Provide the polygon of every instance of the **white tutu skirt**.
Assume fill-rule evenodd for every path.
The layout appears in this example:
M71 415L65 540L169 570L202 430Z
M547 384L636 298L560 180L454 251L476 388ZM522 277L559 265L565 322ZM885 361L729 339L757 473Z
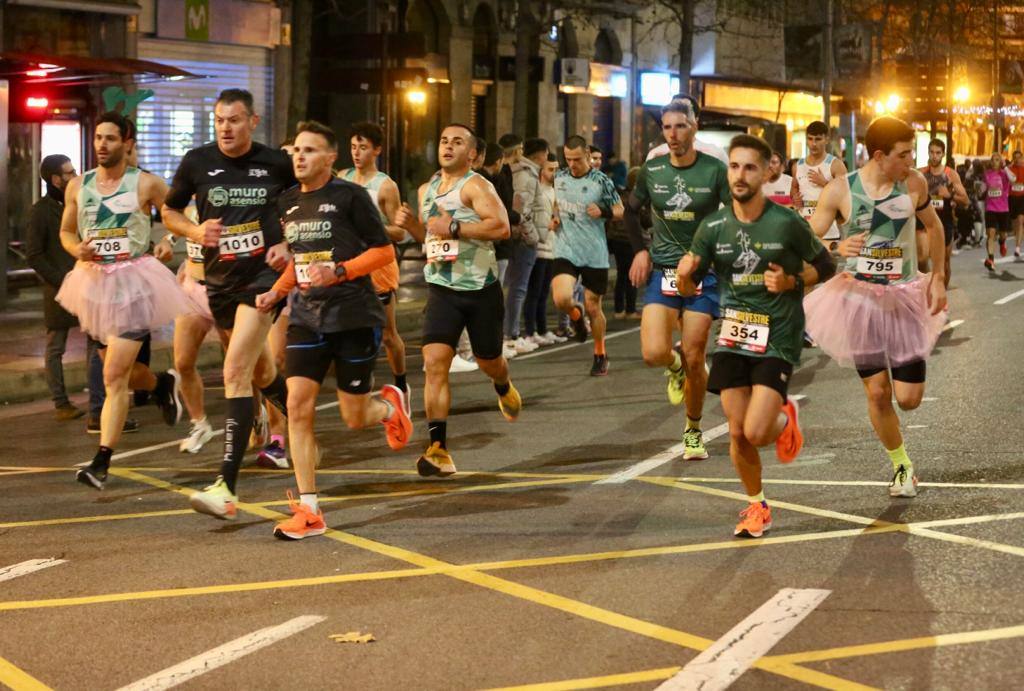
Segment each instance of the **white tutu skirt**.
M194 316L199 317L207 321L212 325L214 321L209 305L206 287L188 275L185 269L186 264L182 263L179 268L177 279L189 305L189 310L186 316Z
M945 323L944 314L932 315L927 303L927 288L930 276L922 275L910 282L885 285L858 280L845 273L840 273L805 297L806 331L822 350L842 366L864 369L896 367L926 359L932 351Z
M56 297L57 302L78 318L82 330L97 340L105 342L112 337L157 329L171 323L176 317L189 311L188 301L171 271L152 256L144 255L127 261L105 264L78 261L71 272L67 274Z

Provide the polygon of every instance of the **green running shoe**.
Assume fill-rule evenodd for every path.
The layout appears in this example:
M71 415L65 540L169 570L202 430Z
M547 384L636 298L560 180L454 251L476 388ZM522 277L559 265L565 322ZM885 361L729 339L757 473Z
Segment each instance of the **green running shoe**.
M237 496L231 493L222 477L218 477L215 483L190 496L190 505L195 511L207 514L223 520L233 520L237 514Z
M696 460L703 460L708 459L709 455L703 443L702 431L697 429L689 428L684 432L683 438L684 448L683 461Z
M665 375L668 379L667 388L667 393L668 399L672 405L679 405L683 402L684 396L685 368L681 366L677 373L666 367Z

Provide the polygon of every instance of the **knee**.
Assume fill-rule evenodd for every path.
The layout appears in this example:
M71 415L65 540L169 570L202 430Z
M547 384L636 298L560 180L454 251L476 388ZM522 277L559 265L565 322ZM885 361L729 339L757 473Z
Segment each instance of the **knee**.
M897 402L901 410L908 411L916 409L920 406L922 399L922 394L918 392L907 394L897 396Z
M729 429L730 441L732 445L744 446L750 443L747 437L743 423L738 423L734 424L730 422L729 425Z
M397 329L387 328L382 332L382 343L387 350L393 351L397 348L404 347L404 343Z
M745 424L743 435L750 444L756 447L764 446L775 440L770 438L770 430L756 426L752 424Z
M872 384L867 389L867 398L870 407L877 409L883 409L891 406L892 392L891 386L887 384Z
M247 378L251 378L251 370L243 366L239 363L232 363L226 362L223 371L223 377L226 385L238 385L246 381Z
M660 346L642 346L642 355L645 365L649 367L665 366L666 361L671 360L670 351Z
M702 375L705 371L705 348L703 342L698 345L688 344L684 344L682 349L684 361L684 365L687 371L688 376L693 376Z
M103 375L104 387L109 395L113 391L127 390L128 381L131 371L131 367L111 366L104 366Z
M443 378L447 375L450 364L450 359L436 356L425 356L424 362L426 377L429 379Z
M182 374L190 374L196 371L197 359L196 354L190 353L184 353L174 352L174 365L176 370Z
M297 396L289 395L287 400L289 425L293 424L303 426L312 424L314 415L314 407L313 403L303 396Z

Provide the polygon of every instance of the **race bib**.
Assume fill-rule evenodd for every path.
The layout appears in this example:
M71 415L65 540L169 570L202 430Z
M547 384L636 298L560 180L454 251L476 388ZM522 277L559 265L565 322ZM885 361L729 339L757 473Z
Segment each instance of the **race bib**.
M935 196L931 198L931 206L936 209L939 210L943 209L945 200L943 198Z
M92 261L100 263L111 263L130 259L130 246L127 228L105 228L103 229L91 229L87 231L87 237L90 241L95 253Z
M309 271L310 266L318 264L327 266L333 270L335 267L331 250L324 251L300 253L294 254L295 269L297 282L300 287L308 287L311 282Z
M722 322L719 337L717 341L718 345L758 353L766 353L770 329L768 315L727 309L725 317Z
M987 194L988 198L998 198L1002 196L1002 188L989 188Z
M1014 183L1011 187L1011 191L1016 192L1024 192L1024 183Z
M677 284L676 269L662 269L661 291L663 295L675 297L680 297ZM702 292L702 283L697 285L697 287L695 295L699 296Z
M868 278L883 278L889 280L899 280L902 276L903 260L902 256L898 257L894 257L876 258L864 256L857 257L856 274Z
M226 227L222 232L218 241L219 253L219 258L224 261L233 261L257 256L265 252L263 232L258 221Z
M813 215L817 204L817 200L811 200L807 201L804 201L802 206L799 211L800 215L806 219L810 219Z
M429 263L442 262L453 262L458 258L459 252L459 241L455 239L444 239L433 237L428 237L426 243L426 250L427 260Z
M190 262L200 264L204 262L203 253L203 249L202 245L188 241L186 243L187 258Z

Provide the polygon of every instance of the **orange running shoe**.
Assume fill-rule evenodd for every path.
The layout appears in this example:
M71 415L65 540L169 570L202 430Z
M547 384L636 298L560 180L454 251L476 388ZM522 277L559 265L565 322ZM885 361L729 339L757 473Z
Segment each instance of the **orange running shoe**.
M389 402L393 408L393 414L381 422L385 427L388 445L393 450L399 450L405 447L413 433L413 425L405 411L405 397L403 392L394 385L384 385L381 389L380 397Z
M762 536L764 532L768 531L772 525L770 508L767 506L763 506L759 501L748 505L746 509L740 512L741 521L737 525L734 531L734 536L741 537L757 538Z
M324 534L327 529L323 517L322 509L315 513L306 505L295 501L289 489L287 495L292 516L276 525L273 532L275 537L285 540L298 540Z
M783 463L790 463L797 457L802 449L804 442L798 419L799 409L797 402L788 398L781 411L787 415L787 422L782 432L776 441L776 451L779 461Z

